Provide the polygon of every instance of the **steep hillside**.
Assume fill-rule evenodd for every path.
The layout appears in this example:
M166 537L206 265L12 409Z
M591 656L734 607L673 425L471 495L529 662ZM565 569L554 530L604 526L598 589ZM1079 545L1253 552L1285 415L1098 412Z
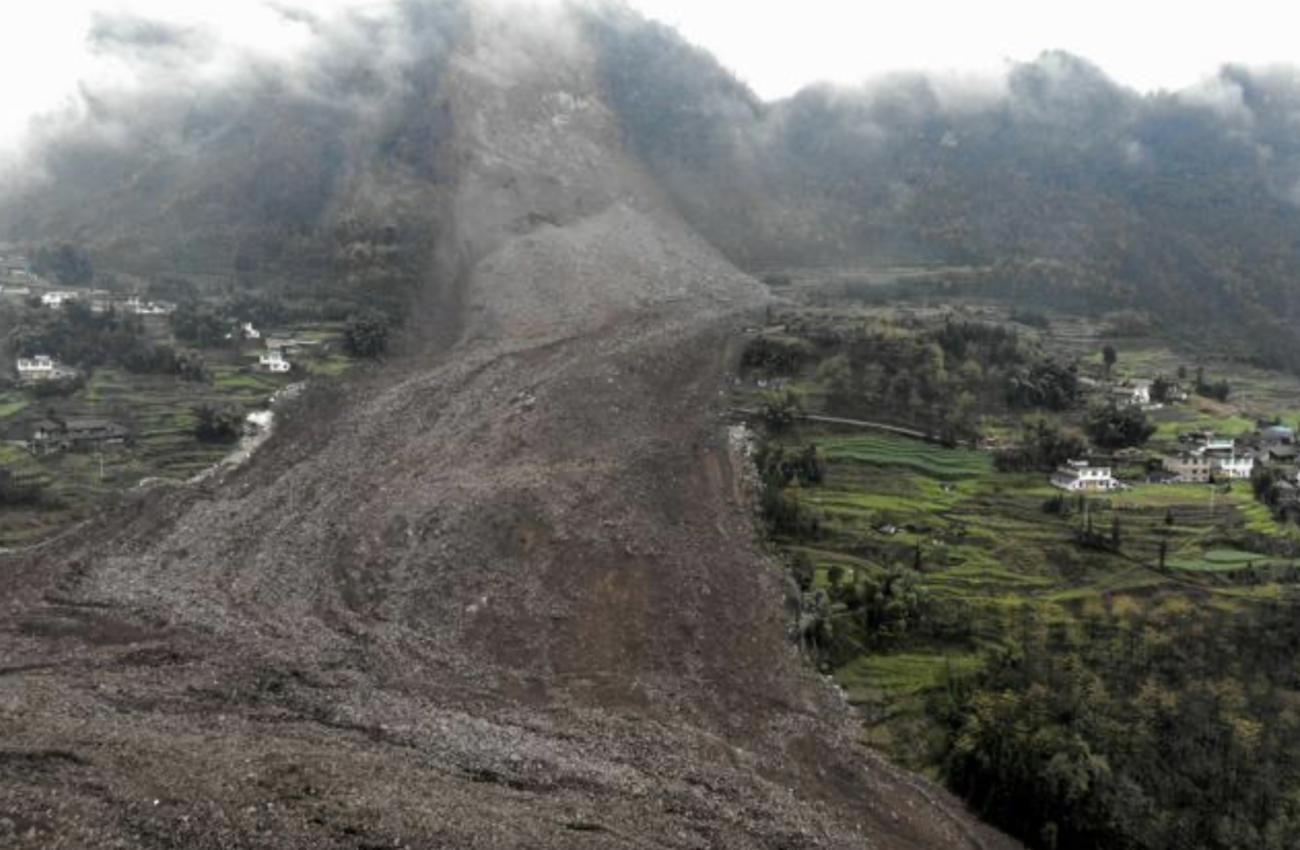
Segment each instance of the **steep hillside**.
M976 824L941 791L892 769L854 744L847 710L792 649L782 572L766 564L741 501L740 471L717 416L730 362L729 329L765 300L760 288L682 224L648 171L623 148L583 30L568 13L517 14L482 6L462 17L434 96L443 117L436 144L455 165L423 287L453 281L459 344L376 370L335 396L309 395L254 464L216 486L148 488L57 543L2 557L0 828L50 847L762 847L999 848L1011 843Z

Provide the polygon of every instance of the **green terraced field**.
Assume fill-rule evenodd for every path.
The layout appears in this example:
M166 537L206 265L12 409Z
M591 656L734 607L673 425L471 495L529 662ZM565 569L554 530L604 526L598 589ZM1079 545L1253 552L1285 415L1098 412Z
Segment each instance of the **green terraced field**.
M963 611L966 638L870 649L847 607L834 608L835 630L862 649L833 671L837 681L864 714L866 739L912 767L925 767L927 742L935 733L924 712L924 699L951 673L967 673L981 665L983 649L1000 644L1022 610L1030 609L1044 622L1074 630L1079 613L1091 607L1121 604L1140 608L1183 588L1174 581L1202 581L1214 604L1233 605L1277 596L1277 585L1239 586L1221 584L1250 566L1267 566L1271 559L1223 543L1247 532L1283 537L1296 535L1296 527L1279 525L1252 496L1248 481L1214 489L1201 485L1140 485L1119 493L1090 496L1085 504L1097 527L1108 533L1114 516L1121 518L1122 554L1083 549L1074 542L1084 517L1073 498L1065 516L1046 513L1044 503L1060 493L1048 484L1044 473L997 473L987 452L949 448L893 436L803 428L788 437L790 448L814 443L825 459L822 484L791 488L801 503L821 511L823 529L816 540L784 541L813 564L816 585L827 591L879 580L893 566L919 567L918 586L932 605ZM1157 569L1161 542L1167 548L1166 572Z
M1232 572L1268 564L1270 560L1266 556L1255 553L1229 549L1214 549L1203 552L1199 556L1174 558L1168 561L1168 566L1175 569L1197 572Z
M1231 611L1293 594L1296 569L1289 558L1268 554L1300 541L1300 525L1278 522L1254 497L1248 480L1226 486L1139 484L1121 492L1067 498L1063 513L1046 473L1000 473L990 454L844 426L802 424L779 438L793 452L814 443L824 461L820 484L791 484L786 493L818 516L817 535L774 541L804 568L809 565L831 631L821 660L862 713L865 739L914 769L933 768L927 751L938 733L924 706L950 673L960 676L980 668L988 649L1004 646L1021 621L1031 619L1076 635L1094 615L1136 617L1182 604L1194 610ZM1287 425L1300 426L1300 378L1210 359L1159 340L1106 340L1097 320L1053 315L1051 331L1034 336L1057 355L1079 357L1087 383L1082 404L1064 412L1018 411L982 397L977 408L980 436L1013 445L1040 420L1065 432L1082 435L1088 407L1102 403L1101 346L1111 341L1119 350L1117 378L1146 379L1203 366L1209 380L1228 379L1233 389L1226 405L1202 398L1147 414L1158 428L1143 457L1128 460L1118 468L1127 482L1146 479L1148 459L1157 460L1183 431L1210 430L1230 436L1252 431L1258 421L1278 417ZM833 404L814 363L787 377L809 413L870 419L871 397ZM881 626L874 608L901 573L927 607L903 628ZM804 309L809 328L838 323L839 330L889 314L922 320L926 308ZM880 417L923 430L931 409L906 410L882 395ZM754 407L759 391L742 386L735 406ZM1120 551L1108 548L1118 518ZM944 619L943 628L930 629L924 618ZM1082 533L1090 523L1096 536L1089 540Z
M987 474L993 469L991 459L987 453L963 449L953 449L900 437L881 435L877 436L821 437L815 443L830 461L844 460L883 466L908 468L943 479L971 477Z

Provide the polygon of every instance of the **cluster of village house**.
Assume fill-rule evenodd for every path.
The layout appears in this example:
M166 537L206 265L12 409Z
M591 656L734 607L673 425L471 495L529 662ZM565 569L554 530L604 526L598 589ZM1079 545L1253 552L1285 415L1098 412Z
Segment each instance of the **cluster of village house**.
M1160 470L1148 476L1149 481L1163 483L1209 483L1216 480L1249 479L1257 464L1292 465L1298 457L1293 429L1278 425L1261 428L1249 436L1240 438L1222 437L1209 432L1193 432L1180 436L1178 448L1162 457ZM1113 475L1111 467L1082 460L1070 460L1051 475L1051 484L1065 491L1103 491L1121 489L1128 486Z
M28 450L40 455L97 447L123 445L130 437L126 428L108 419L93 417L51 417L33 423L27 444Z
M86 301L92 310L99 312L115 309L125 313L143 316L165 316L174 311L175 306L164 302L145 301L138 296L119 296L103 291L84 292L50 289L39 294L41 306L51 309L61 309L73 301ZM0 258L0 294L25 297L31 296L36 288L44 287L44 281L27 269L26 261L20 258ZM31 357L16 359L16 370L19 379L26 382L54 380L75 376L76 370L59 362L48 354L37 354ZM316 341L285 338L267 338L265 342L265 350L258 353L257 370L273 373L288 373L293 365L285 354L289 350L314 345ZM238 332L244 340L261 340L263 334L249 322L243 322Z
M1236 438L1217 435L1211 432L1191 432L1179 436L1177 448L1161 457L1159 470L1146 477L1151 482L1200 484L1223 480L1250 479L1257 465L1285 468L1288 486L1300 493L1300 473L1295 466L1300 454L1294 430L1281 424L1262 426L1250 435ZM1107 491L1129 486L1114 476L1112 467L1083 460L1071 460L1056 470L1050 477L1051 485L1066 491ZM1154 409L1162 406L1151 399L1151 382L1138 381L1110 389L1111 397L1119 402ZM1175 389L1170 401L1186 401L1186 393Z
M1192 432L1180 435L1177 448L1161 457L1159 470L1147 476L1147 481L1165 483L1208 483L1219 480L1250 479L1257 465L1287 467L1292 482L1300 486L1300 474L1294 469L1300 454L1293 429L1281 425L1261 426L1252 434L1237 438L1220 436L1210 432ZM1127 484L1114 476L1112 466L1083 460L1070 460L1051 474L1050 481L1053 486L1071 492L1116 490L1126 488ZM1107 391L1108 397L1117 404L1137 406L1145 410L1159 409L1164 404L1152 398L1153 381L1137 380L1110 387ZM1180 388L1172 385L1165 400L1170 403L1186 402L1188 394Z
M32 424L26 446L35 454L48 454L56 452L126 444L129 434L126 428L107 419L88 417L75 417L65 418L51 417ZM76 371L59 363L49 356L39 355L31 358L17 358L17 368L20 378L30 381L52 380L76 375ZM283 339L270 341L277 345L259 354L259 368L270 372L282 373L291 370L291 364L284 355L284 349L313 343L313 341ZM259 338L260 334L246 322L242 328L247 338Z
M166 316L175 309L172 304L144 300L137 296L120 296L104 291L72 291L55 289L31 270L25 258L11 255L0 257L0 296L26 299L37 294L42 307L57 310L74 301L86 302L96 313L114 309L125 313L144 316ZM51 416L31 424L25 445L35 454L44 454L98 447L124 445L129 439L129 431L123 426L108 419L93 417L59 417ZM19 380L29 383L57 380L77 376L77 370L46 354L17 358L15 365ZM265 350L258 352L257 370L273 373L288 373L293 367L285 352L320 344L316 341L281 337L265 338ZM244 341L263 340L263 334L250 322L244 322L236 332Z
M1189 399L1189 395L1182 387L1172 383L1166 388L1164 400L1160 402L1153 397L1154 382L1146 379L1137 379L1110 386L1106 393L1109 399L1119 405L1127 405L1136 406L1148 411L1161 409L1166 403L1175 404L1186 403Z

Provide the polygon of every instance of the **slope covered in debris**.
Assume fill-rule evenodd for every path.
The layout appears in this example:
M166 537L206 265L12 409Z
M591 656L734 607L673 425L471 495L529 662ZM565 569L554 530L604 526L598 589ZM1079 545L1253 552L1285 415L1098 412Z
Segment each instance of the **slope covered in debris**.
M846 707L805 667L788 640L784 576L763 560L738 491L737 469L718 417L735 323L764 303L761 290L686 227L621 140L581 28L567 12L528 17L480 7L465 21L430 107L444 113L452 175L429 276L454 283L454 315L459 341L396 361L333 394L308 393L255 462L219 485L146 489L59 541L0 560L5 627L0 632L0 829L47 847L813 847L949 848L1009 846L931 785L900 773L854 744Z

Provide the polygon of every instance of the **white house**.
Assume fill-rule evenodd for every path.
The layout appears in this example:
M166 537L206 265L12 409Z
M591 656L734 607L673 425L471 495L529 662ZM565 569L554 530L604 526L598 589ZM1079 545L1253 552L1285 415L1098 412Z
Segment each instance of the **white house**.
M1121 488L1123 484L1113 477L1110 467L1093 466L1086 461L1078 460L1070 460L1059 468L1052 475L1050 481L1053 486L1066 491L1107 491Z
M1249 454L1233 454L1219 457L1210 456L1216 469L1231 478L1236 479L1248 479L1252 476L1255 460L1254 456Z
M289 372L291 368L291 364L284 356L282 351L278 349L273 349L259 355L258 365L260 369L275 373L284 373Z
M254 326L251 322L246 322L241 324L241 334L244 339L249 340L261 339L261 333Z
M124 306L126 311L133 314L149 316L166 315L173 312L173 308L167 304L149 301L143 301L137 296L131 296L126 301Z
M56 370L56 362L50 357L46 355L37 355L31 358L18 358L16 365L18 375L22 378L41 380L53 377Z
M36 355L30 358L18 358L16 362L16 368L19 378L24 380L39 381L57 379L75 375L75 370L61 364L51 356L45 355Z
M41 297L41 302L43 306L56 309L62 308L67 302L76 300L77 296L74 292L58 292L45 292Z
M1254 469L1255 457L1250 451L1238 452L1235 438L1219 437L1207 433L1203 437L1199 451L1209 459L1215 471L1234 479L1249 479Z
M1117 386L1111 389L1112 397L1119 403L1128 405L1145 407L1151 405L1151 390L1152 382L1145 380L1138 380L1123 386Z
M1186 446L1176 455L1166 457L1163 464L1166 471L1174 473L1179 481L1187 483L1205 483L1218 476L1234 479L1247 479L1251 477L1256 459L1254 454L1248 451L1238 451L1236 441L1229 437L1219 437L1207 432L1188 435L1179 439Z

